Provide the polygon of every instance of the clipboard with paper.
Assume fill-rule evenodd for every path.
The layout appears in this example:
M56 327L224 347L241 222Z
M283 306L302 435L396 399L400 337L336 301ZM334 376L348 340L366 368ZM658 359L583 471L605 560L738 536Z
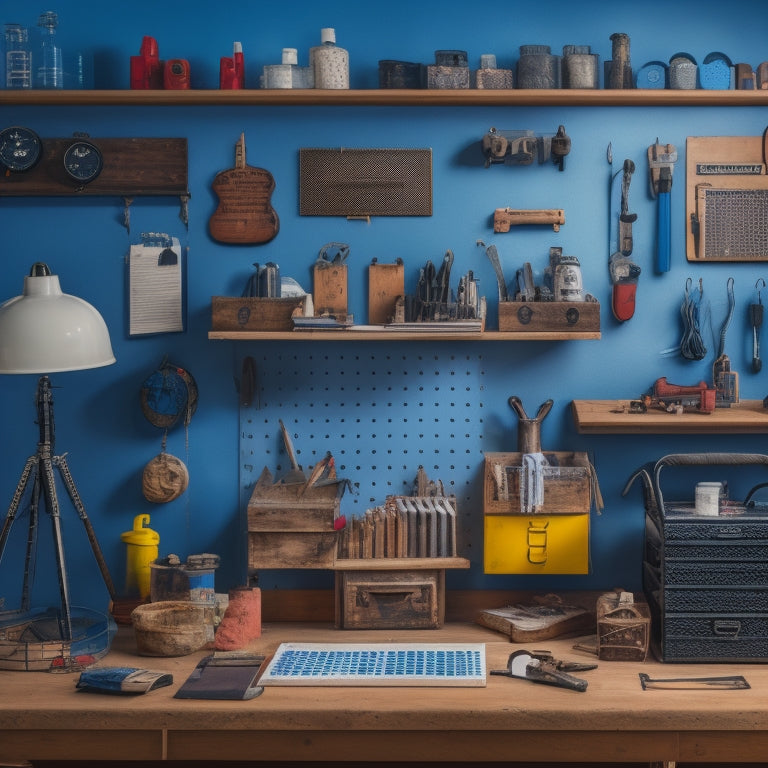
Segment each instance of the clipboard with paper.
M128 256L129 316L129 335L133 336L184 331L183 277L184 271L182 251L179 240L164 233L142 233L140 243L132 245Z

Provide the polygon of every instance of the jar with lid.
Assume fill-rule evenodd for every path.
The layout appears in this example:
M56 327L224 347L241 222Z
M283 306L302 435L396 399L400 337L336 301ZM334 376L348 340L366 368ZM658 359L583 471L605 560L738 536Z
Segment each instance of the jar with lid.
M349 89L349 58L348 51L336 45L335 28L322 28L321 33L321 45L311 48L309 55L310 64L314 74L314 87L320 89Z
M29 39L29 32L27 28L17 23L5 23L5 87L9 89L27 89L32 88L32 57Z

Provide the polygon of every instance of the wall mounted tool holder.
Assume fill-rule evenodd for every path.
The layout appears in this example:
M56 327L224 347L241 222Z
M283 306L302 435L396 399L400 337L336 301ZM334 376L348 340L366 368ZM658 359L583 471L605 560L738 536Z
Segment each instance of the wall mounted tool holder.
M42 138L43 154L38 163L28 171L16 173L7 171L0 175L0 197L23 196L178 196L185 197L189 195L188 186L187 140L183 138L86 138L91 143L97 146L103 155L103 167L98 177L89 183L80 185L68 176L64 166L64 154L71 145L84 137L77 136L69 138Z

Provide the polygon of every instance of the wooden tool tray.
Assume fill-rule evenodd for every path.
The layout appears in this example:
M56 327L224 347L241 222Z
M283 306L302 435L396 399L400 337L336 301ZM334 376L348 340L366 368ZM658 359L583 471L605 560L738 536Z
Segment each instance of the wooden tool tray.
M546 514L588 514L591 506L592 468L586 453L543 451L549 465L542 470L543 479ZM484 515L521 514L520 499L520 477L523 453L486 453L484 471ZM500 491L499 478L507 487Z
M498 331L523 333L535 331L584 332L600 332L600 304L594 297L588 294L584 302L553 301L537 302L500 301L498 307Z

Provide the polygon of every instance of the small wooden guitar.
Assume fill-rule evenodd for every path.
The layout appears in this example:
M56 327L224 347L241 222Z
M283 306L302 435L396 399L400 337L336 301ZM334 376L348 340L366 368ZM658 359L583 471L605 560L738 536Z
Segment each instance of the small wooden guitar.
M236 168L220 172L215 176L212 187L219 200L218 207L209 220L209 231L212 238L220 242L235 244L259 244L268 242L276 236L279 230L279 218L271 203L271 195L275 185L273 177L267 170L247 165L244 132L236 145Z

